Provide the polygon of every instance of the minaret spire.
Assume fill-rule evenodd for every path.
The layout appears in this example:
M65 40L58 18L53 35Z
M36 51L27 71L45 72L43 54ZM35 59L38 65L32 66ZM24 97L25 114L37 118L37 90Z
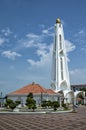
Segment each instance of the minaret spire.
M58 19L60 18L56 19L55 30L55 35L53 49L53 58L52 73L52 81L51 85L52 89L56 92L60 90L70 90L70 86L69 75L67 61L66 49L65 44L64 36L63 27L60 19Z

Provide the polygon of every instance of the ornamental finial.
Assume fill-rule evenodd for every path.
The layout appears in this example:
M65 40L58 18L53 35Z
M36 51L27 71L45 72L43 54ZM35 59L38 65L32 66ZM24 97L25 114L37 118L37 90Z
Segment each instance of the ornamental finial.
M61 23L60 19L58 19L60 18L56 19L56 23Z

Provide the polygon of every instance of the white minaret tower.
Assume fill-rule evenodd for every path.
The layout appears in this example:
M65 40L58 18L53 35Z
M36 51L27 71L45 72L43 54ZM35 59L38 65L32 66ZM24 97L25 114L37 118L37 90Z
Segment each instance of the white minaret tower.
M66 50L64 36L63 27L61 22L60 19L58 19L56 20L55 29L55 39L53 49L53 58L52 73L52 81L51 86L54 91L57 92L60 90L66 91L65 90L69 91L70 89L69 73L68 70L67 59Z

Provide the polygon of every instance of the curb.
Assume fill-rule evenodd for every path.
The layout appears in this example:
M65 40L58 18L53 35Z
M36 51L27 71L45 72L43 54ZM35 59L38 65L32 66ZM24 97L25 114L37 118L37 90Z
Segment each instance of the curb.
M41 112L0 112L0 114L52 114L65 113L69 113L73 112L73 110L69 110L71 111L57 111L53 112L55 111L51 112L50 111L44 112L45 111ZM74 113L75 113L76 112L74 112Z

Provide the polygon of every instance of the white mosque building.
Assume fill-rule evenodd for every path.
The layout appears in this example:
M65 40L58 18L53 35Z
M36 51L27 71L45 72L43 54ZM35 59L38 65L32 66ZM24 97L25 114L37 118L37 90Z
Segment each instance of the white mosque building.
M84 98L84 93L80 91L77 91L75 92L72 90L71 89L69 77L69 74L67 61L67 57L65 43L63 28L62 24L60 20L61 19L57 19L56 21L55 28L55 36L54 41L53 50L52 54L53 53L52 69L52 73L51 80L52 78L51 85L51 89L47 89L38 84L33 83L24 87L22 87L22 88L11 93L7 94L7 97L12 99L15 100L21 100L25 105L25 101L27 96L30 92L32 92L35 100L36 100L36 104L40 104L41 102L41 100L52 100L50 101L58 100L58 101L62 100L62 97L64 100L66 104L66 102L71 103L73 103L74 99L76 104L76 98L81 94Z

